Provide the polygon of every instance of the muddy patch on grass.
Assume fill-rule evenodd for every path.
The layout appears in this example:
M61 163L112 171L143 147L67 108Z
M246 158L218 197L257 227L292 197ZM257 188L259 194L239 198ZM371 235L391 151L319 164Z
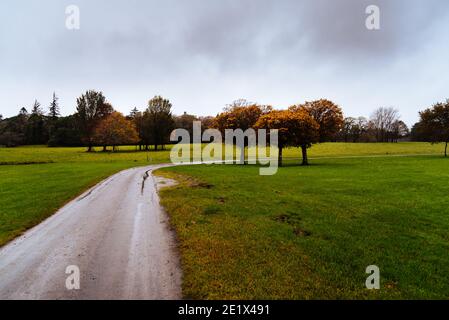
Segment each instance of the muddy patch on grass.
M288 212L290 213L282 213L272 217L272 221L273 220L279 223L286 224L292 227L292 230L294 234L298 237L307 237L311 235L310 231L306 230L299 226L301 219L296 213L294 213Z
M311 235L311 232L306 230L304 230L298 227L294 227L293 230L293 232L296 236L301 237L307 237Z
M158 176L153 175L155 184L158 191L164 188L166 188L178 185L178 182L175 180Z

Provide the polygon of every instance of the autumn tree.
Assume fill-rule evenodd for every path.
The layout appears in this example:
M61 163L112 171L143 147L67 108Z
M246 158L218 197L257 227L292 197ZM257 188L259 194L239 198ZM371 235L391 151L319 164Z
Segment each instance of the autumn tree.
M241 129L244 131L248 129L253 127L261 115L271 110L271 107L267 106L262 106L255 103L250 103L243 99L235 101L231 104L225 107L222 113L218 114L214 120L214 127L224 132L225 129Z
M338 105L331 101L326 99L321 99L313 101L309 102L306 102L302 105L297 105L290 107L294 110L304 108L319 125L319 142L331 141L335 140L337 134L340 130L343 124L343 114L342 110Z
M148 106L143 115L143 136L141 137L148 149L148 144L153 144L155 147L156 151L160 145L163 149L165 145L169 140L170 134L174 127L174 122L171 109L172 105L169 100L160 96L156 96L148 102Z
M76 117L79 130L80 130L83 142L88 146L88 152L92 151L93 143L94 143L93 138L95 131L95 129L100 121L105 118L113 112L113 108L106 100L102 92L98 92L93 90L89 90L77 99L77 110Z
M444 154L447 158L447 150L449 139L449 99L442 103L435 103L432 107L420 112L420 119L418 127L421 133L425 138L427 140L433 143L441 142L445 143L445 149Z
M116 147L120 145L124 145L133 144L137 143L138 139L138 134L135 127L133 122L125 118L120 112L114 112L109 115L101 120L95 130L93 141L95 144L103 146L103 151L106 151L107 146L112 146L114 152Z
M302 152L302 165L308 165L307 149L314 143L318 141L319 137L319 126L315 119L303 108L290 108L287 110L273 110L261 116L256 123L255 127L259 129L277 129L278 131L279 165L282 166L282 152L285 147L300 147Z
M201 126L203 131L214 127L215 117L211 116L201 116L197 119L201 122Z
M248 102L244 99L240 99L225 107L222 113L218 114L215 118L212 126L224 133L226 129L238 130L239 129L245 133L249 129L254 128L258 120L262 115L267 113L272 110L270 106L264 106ZM245 137L240 149L240 163L245 163L244 159L245 155L245 149L248 144L247 137Z

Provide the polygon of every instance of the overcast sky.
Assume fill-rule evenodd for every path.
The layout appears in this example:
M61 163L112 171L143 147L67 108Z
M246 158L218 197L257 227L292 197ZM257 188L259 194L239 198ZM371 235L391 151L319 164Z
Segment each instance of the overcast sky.
M240 98L280 108L318 98L330 98L342 107L346 116L369 116L376 107L395 106L408 124L416 122L419 110L449 97L449 1L445 0L340 0L276 0L139 0L70 0L0 0L0 115L13 116L22 107L30 109L35 98L47 109L54 90L59 97L62 113L68 115L75 111L76 98L87 89L101 90L116 109L127 114L132 107L144 108L149 98L159 93L172 101L175 113L187 112L202 115L215 115L228 103ZM380 30L368 30L365 26L365 9L370 3L380 7ZM65 7L72 4L80 7L80 30L67 30Z

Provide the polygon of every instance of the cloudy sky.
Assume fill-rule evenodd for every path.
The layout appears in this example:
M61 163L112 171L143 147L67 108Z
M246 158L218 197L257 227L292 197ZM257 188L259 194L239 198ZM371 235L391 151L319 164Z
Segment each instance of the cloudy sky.
M240 98L280 108L312 99L327 98L339 103L347 116L368 116L378 106L395 106L409 125L417 120L417 112L435 102L449 98L449 1L445 0L317 0L162 0L158 1L138 0L1 0L0 5L0 114L11 117L23 106L29 109L36 98L46 108L54 90L59 97L63 114L73 114L77 95L88 89L101 90L116 109L126 113L134 106L143 109L151 96L161 94L173 102L175 113L187 112L202 115L214 115L228 103ZM372 3L380 8L380 30L367 30L365 8ZM66 8L70 4L80 8L80 30L66 29Z

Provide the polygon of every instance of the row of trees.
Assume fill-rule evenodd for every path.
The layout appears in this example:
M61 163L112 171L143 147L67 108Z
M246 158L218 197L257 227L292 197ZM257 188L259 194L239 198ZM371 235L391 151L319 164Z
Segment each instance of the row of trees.
M375 110L369 119L362 117L355 118L353 117L349 117L345 118L341 129L336 137L338 141L351 142L397 142L401 140L409 138L410 132L407 126L400 118L398 110L391 108L386 108L382 107Z
M282 165L282 150L287 147L300 147L302 154L302 165L308 165L307 149L314 143L334 140L342 125L344 120L341 108L331 101L322 99L317 101L307 102L301 105L294 105L285 110L275 110L270 106L265 106L247 102L244 100L239 100L226 107L222 113L218 115L213 122L212 126L223 132L227 129L241 129L244 131L248 129L266 129L268 133L270 129L278 129L279 165Z
M53 99L49 106L47 115L45 114L39 102L36 100L31 109L31 113L28 113L27 108L21 108L17 116L6 119L3 119L0 114L0 145L13 146L27 144L45 144L49 141L49 137L53 135L56 128L57 122L60 115L57 96L53 93Z
M35 101L30 113L22 107L18 115L7 119L0 118L0 145L11 147L19 145L46 144L50 146L76 146L85 145L91 152L94 146L102 146L105 151L107 146L114 147L125 144L144 144L148 150L149 145L163 146L167 141L168 134L174 127L175 123L171 111L171 105L168 100L159 97L155 97L149 101L147 109L141 113L136 109L127 117L115 111L113 107L106 99L102 92L90 90L77 99L76 112L72 115L61 118L57 95L53 93L53 98L46 113L42 108L39 102Z
M148 102L147 108L141 113L136 107L131 111L130 115L126 117L114 110L112 106L108 103L101 92L89 91L77 99L77 111L74 117L77 124L81 136L81 140L88 148L90 152L94 146L102 145L105 152L108 145L113 147L113 151L120 145L139 145L140 150L144 149L149 150L149 145L154 145L154 149L164 148L168 140L170 133L175 128L175 122L171 111L172 105L169 100L165 99L160 96L156 96Z
M151 145L156 150L164 147L169 141L170 132L175 128L184 128L192 134L193 121L201 121L203 130L208 128L229 129L279 129L280 160L282 160L282 149L288 146L300 147L302 151L303 164L307 164L307 148L314 143L329 141L362 142L395 142L407 138L419 141L440 142L449 140L448 125L449 102L439 103L420 113L420 121L412 127L411 133L404 122L400 120L398 111L393 108L378 108L369 119L348 117L344 118L341 108L330 100L322 99L292 106L284 110L275 110L270 106L251 103L245 100L238 100L228 106L215 117L198 117L185 113L180 116L173 115L170 101L160 96L156 96L148 102L147 106L142 112L135 108L126 117L114 109L101 92L89 90L77 99L76 113L66 117L60 117L58 98L55 93L45 113L38 101L34 102L30 114L25 108L21 109L18 115L7 119L0 118L0 145L13 146L27 144L47 144L51 146L74 146L85 145L90 152L94 146L102 146L105 151L109 145L115 150L118 145L131 144L138 146L140 150L149 150Z

